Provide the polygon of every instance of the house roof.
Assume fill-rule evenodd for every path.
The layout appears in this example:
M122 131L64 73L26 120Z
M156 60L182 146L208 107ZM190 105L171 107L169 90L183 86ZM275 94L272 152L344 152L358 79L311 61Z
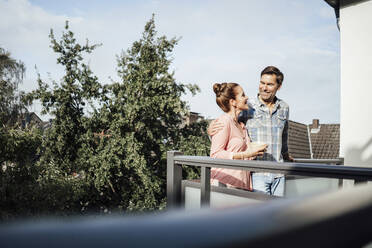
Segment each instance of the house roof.
M320 159L334 159L339 158L340 130L340 124L323 124L319 125L317 119L317 123L313 121L313 124L307 125L293 121L289 121L288 139L288 147L290 155L296 158L302 158L309 159L307 158Z
M313 128L313 124L309 125L311 141L312 147L313 157L320 159L331 159L339 157L340 133L340 124L322 124L317 128Z
M295 158L304 158L309 159L311 158L310 145L307 125L300 123L292 121L289 121L288 140L288 144L289 154Z
M43 123L43 122L39 116L34 112L30 112L29 115L30 120L34 121L38 123Z

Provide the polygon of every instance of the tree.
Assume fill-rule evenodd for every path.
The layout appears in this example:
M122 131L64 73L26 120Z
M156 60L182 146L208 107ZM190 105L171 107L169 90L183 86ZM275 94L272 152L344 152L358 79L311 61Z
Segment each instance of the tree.
M147 24L140 40L133 43L132 47L118 57L118 71L121 81L110 85L111 96L102 110L100 119L105 120L105 129L110 131L111 137L107 140L102 154L110 154L110 160L99 158L99 168L116 172L110 174L114 187L111 191L122 195L122 208L137 209L153 209L164 206L165 198L166 166L166 152L180 146L180 140L179 136L182 132L182 119L188 112L187 103L181 100L181 96L189 89L193 94L199 89L196 85L177 83L174 77L174 72L170 72L169 67L172 61L170 55L179 39L174 38L169 40L164 36L156 37L154 15Z
M54 52L58 54L57 63L61 65L65 68L65 73L59 85L54 81L52 90L39 76L38 81L38 88L32 92L27 96L30 102L36 99L40 100L43 108L41 114L51 114L54 118L52 127L48 132L44 141L43 146L45 149L41 158L41 163L48 164L52 163L57 164L59 168L67 173L71 173L80 169L78 154L83 142L83 135L87 133L88 128L87 125L86 106L99 98L103 88L99 82L97 77L94 76L88 65L83 62L83 53L91 53L98 45L89 45L88 41L83 45L78 44L74 36L73 32L69 30L68 22L66 22L65 30L60 41L56 40L52 29L50 33L51 45Z
M1 167L0 172L0 220L13 218L22 215L32 215L36 213L41 202L43 202L43 197L39 193L39 186L37 182L40 175L40 170L35 164L38 158L38 151L41 145L41 131L36 128L28 129L9 129L3 130L0 134L0 163Z
M53 81L53 89L38 76L38 88L27 95L25 98L29 104L36 99L42 103L42 113L54 116L52 127L44 132L40 157L38 164L41 174L38 180L40 188L40 194L44 196L43 200L45 209L41 209L41 212L46 210L55 213L59 211L65 214L81 211L84 204L84 197L90 194L91 185L89 180L84 177L77 179L75 175L81 171L88 171L90 164L82 159L87 150L94 149L94 135L90 128L90 120L87 111L88 104L94 110L94 102L103 94L104 88L93 74L89 67L84 61L84 54L92 52L98 45L90 45L87 39L86 45L80 45L75 38L73 33L70 29L67 21L60 41L56 40L52 29L50 33L51 47L57 55L57 64L62 65L66 71L59 84Z
M20 114L25 108L21 101L20 96L21 95L18 91L18 85L22 82L25 71L25 66L21 61L17 61L11 57L10 53L4 49L0 47L0 121L1 127L9 127L13 126L16 122Z
M27 164L22 171L29 172L27 182L35 182L27 187L32 190L28 195L26 188L9 187L4 184L0 189L9 192L22 191L22 197L11 198L8 193L5 209L20 203L19 199L29 204L24 214L71 214L91 212L109 213L115 211L147 210L160 209L165 206L166 154L168 150L180 149L191 155L208 155L209 141L205 133L206 121L184 126L183 119L188 113L187 103L180 98L189 89L193 94L199 90L196 85L177 83L169 67L172 61L170 56L178 40L174 38L169 40L164 36L156 37L154 16L147 24L140 40L133 43L132 47L117 58L120 81L105 86L101 85L84 61L84 55L93 51L98 45L80 45L76 40L67 23L61 39L57 40L51 30L50 36L52 49L58 54L57 63L65 67L65 74L58 85L55 81L52 88L38 76L38 88L25 96L25 100L28 104L37 99L43 105L43 113L49 113L55 117L50 128L37 136L33 133L26 137L31 141L29 147L38 146L38 158L35 166ZM4 182L17 182L18 175L22 180L22 173L14 174L18 167L13 167L2 177ZM184 169L187 176L198 176L198 170ZM87 113L87 104L90 104L91 113ZM6 143L9 135L0 141ZM27 136L14 137L19 140ZM12 211L4 211L1 205L4 214Z
M177 140L175 142L176 146L172 149L180 151L185 155L196 156L209 156L210 152L210 141L206 132L209 123L205 120L200 120L202 121L192 123L182 128L179 132L177 136ZM193 179L200 178L200 168L192 166L183 166L183 175L188 179Z
M26 214L33 211L27 207L33 205L37 196L33 193L37 192L38 186L36 182L39 176L38 168L34 166L38 156L38 150L41 144L41 135L40 130L33 128L20 130L17 125L23 113L27 111L25 105L22 101L23 92L18 92L18 85L22 82L25 71L25 67L23 63L12 58L9 52L0 47L0 168L0 219L8 219L15 216L20 213Z

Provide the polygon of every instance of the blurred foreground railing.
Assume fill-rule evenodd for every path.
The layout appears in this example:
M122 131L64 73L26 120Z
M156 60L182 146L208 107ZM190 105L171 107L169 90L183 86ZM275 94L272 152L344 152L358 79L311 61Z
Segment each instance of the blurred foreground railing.
M372 240L372 230L369 225L372 221L372 186L368 184L362 184L357 186L329 193L304 198L275 200L251 207L239 207L220 209L212 209L206 208L196 212L178 211L133 217L114 216L105 218L99 217L91 217L62 220L55 220L6 224L0 225L0 244L1 248L14 247L28 247L52 248L67 247L71 248L80 247L92 248L99 247L194 247L314 247L361 247Z
M267 161L245 160L236 160L216 159L208 157L194 156L184 156L181 152L175 151L169 151L167 154L167 204L168 208L178 207L182 207L182 165L201 167L201 176L200 180L201 186L201 196L200 201L202 206L208 206L210 203L210 193L211 189L210 182L210 171L211 167L245 170L256 172L267 172L288 175L327 178L352 179L356 183L366 182L372 180L372 168L320 164L327 162L327 163L342 164L342 159L332 160L319 160L318 163L280 163ZM311 160L299 160L309 162Z
M243 206L230 208L216 209L205 208L201 210L192 212L184 211L170 211L142 216L83 217L71 219L56 219L0 224L0 247L49 247L85 247L89 248L104 247L219 247L360 247L372 241L372 230L369 225L372 221L372 184L360 184L356 186L335 191L306 197L269 201L249 207ZM264 171L289 175L295 175L352 179L358 182L365 182L372 179L372 170L367 168L312 164L290 163L276 163L260 161L247 161L212 159L208 157L196 157L184 156L177 152L168 152L168 194L170 207L178 205L182 175L181 165L198 166L202 168L202 183L204 190L204 201L207 202L211 167L233 168L254 171Z

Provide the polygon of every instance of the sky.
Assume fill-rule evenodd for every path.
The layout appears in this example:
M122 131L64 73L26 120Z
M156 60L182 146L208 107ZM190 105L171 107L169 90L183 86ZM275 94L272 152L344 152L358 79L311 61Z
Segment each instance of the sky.
M178 37L180 39L171 56L173 60L171 70L174 71L177 82L197 84L202 91L195 96L186 95L182 98L187 101L191 111L199 113L207 118L217 118L222 112L216 104L212 85L217 82L235 82L241 84L247 96L256 97L261 72L267 65L274 65L284 73L283 85L276 95L290 105L290 120L310 125L313 119L319 119L321 123L339 123L340 117L340 38L333 9L323 0L200 0L180 1L162 0L153 1L147 0L132 1L126 0L48 0L0 0L0 46L12 53L13 58L23 61L27 68L25 80L20 88L28 93L37 87L37 71L43 80L48 82L59 81L63 74L63 68L56 64L56 57L50 46L49 32L52 28L57 39L61 36L66 20L70 22L70 28L75 34L79 42L84 43L87 38L91 44L102 43L92 54L86 58L92 70L103 84L119 80L116 71L116 56L130 47L132 43L140 38L146 23L154 12L156 29L159 35L165 35L169 38ZM30 110L40 114L41 106L35 103ZM39 116L46 121L51 116Z

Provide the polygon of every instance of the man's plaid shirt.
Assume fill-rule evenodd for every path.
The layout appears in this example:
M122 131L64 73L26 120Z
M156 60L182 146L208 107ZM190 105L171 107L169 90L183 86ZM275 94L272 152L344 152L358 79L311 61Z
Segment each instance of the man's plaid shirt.
M260 142L268 144L267 152L264 153L264 156L256 158L259 160L265 160L283 162L283 154L288 153L288 129L289 107L283 100L276 98L275 104L272 110L272 114L267 106L259 100L257 95L257 97L253 99L249 99L249 109L241 112L238 120L245 123L248 131L249 136L253 142Z

